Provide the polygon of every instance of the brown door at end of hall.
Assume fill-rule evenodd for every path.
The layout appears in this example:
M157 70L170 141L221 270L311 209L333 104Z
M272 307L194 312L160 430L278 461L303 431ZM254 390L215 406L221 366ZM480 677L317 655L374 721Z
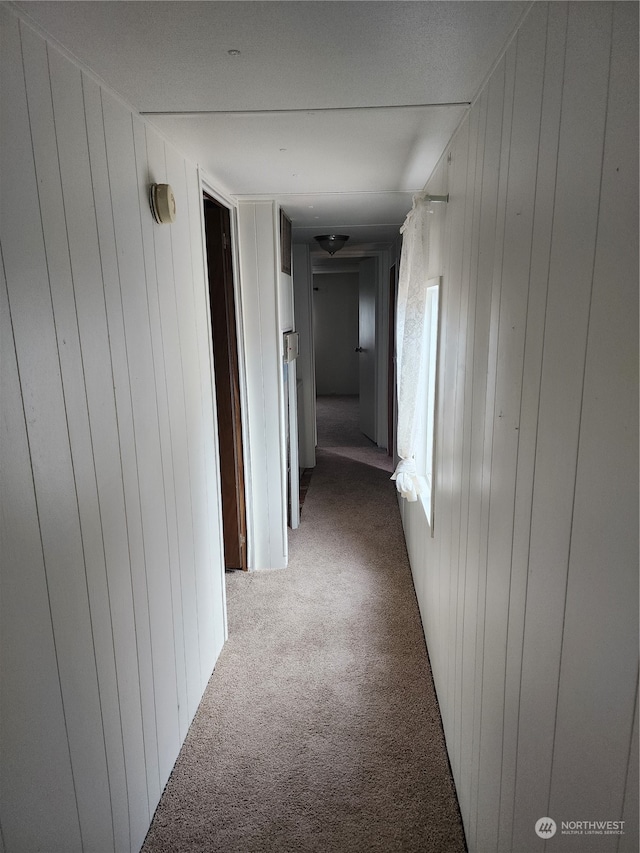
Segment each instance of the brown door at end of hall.
M231 250L229 210L205 195L204 210L214 362L221 478L225 568L247 570L246 520L238 358L235 303Z

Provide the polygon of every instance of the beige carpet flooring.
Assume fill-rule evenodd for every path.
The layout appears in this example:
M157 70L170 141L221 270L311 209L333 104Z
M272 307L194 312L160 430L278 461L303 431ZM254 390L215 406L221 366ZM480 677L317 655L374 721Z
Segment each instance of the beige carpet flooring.
M337 395L335 396L321 396L317 398L317 429L318 446L332 454L362 462L392 473L394 468L392 459L385 449L380 448L359 430L359 400L358 396Z
M226 853L453 853L466 850L404 544L394 488L386 471L320 447L299 530L290 532L290 567L286 570L227 574L229 636L158 808L143 850L147 853L215 852Z

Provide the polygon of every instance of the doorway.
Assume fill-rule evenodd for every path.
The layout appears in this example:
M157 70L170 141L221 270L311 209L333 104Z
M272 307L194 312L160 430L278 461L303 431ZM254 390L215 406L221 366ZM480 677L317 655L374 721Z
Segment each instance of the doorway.
M359 395L359 417L360 431L376 444L377 433L376 424L376 410L377 406L376 395L376 317L377 309L376 286L377 263L375 258L365 258L360 262L358 276L359 314L358 337Z
M247 570L246 514L244 476L244 456L243 451L235 296L231 247L231 220L229 210L204 193L203 201L213 349L213 360L216 395L221 480L224 552L225 568Z
M377 258L341 260L338 270L315 272L313 278L313 311L316 401L317 445L376 447L376 319L378 307L376 294Z

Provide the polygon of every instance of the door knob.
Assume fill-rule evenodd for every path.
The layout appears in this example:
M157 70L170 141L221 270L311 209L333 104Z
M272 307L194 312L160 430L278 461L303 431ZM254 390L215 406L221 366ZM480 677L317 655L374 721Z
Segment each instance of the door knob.
M365 351L364 350L361 346L355 348L355 352L361 353Z

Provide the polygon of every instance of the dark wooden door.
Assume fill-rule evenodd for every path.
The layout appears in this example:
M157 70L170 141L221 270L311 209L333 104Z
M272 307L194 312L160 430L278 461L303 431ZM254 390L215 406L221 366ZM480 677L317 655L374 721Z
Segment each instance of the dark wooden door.
M205 195L204 200L204 212L210 300L217 410L221 479L225 568L247 570L246 521L244 475L235 301L231 249L230 211Z

